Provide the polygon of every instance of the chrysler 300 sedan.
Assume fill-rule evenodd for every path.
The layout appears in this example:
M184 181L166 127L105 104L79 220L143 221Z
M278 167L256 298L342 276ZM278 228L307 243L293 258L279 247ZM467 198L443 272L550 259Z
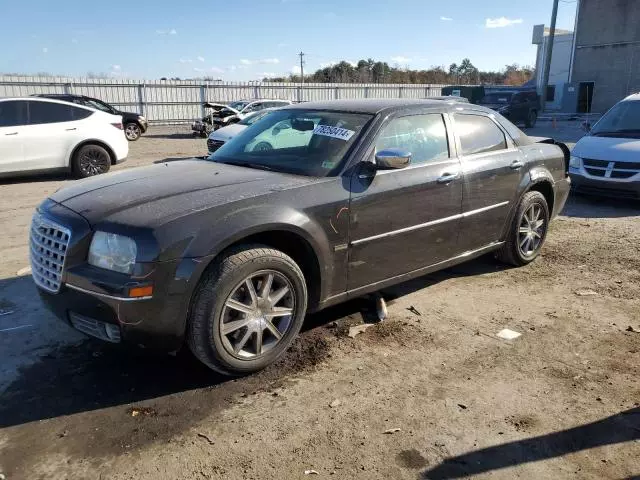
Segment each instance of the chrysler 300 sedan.
M80 331L107 341L174 351L186 344L200 360L213 369L230 375L260 370L284 353L300 330L305 314L491 252L512 265L524 265L537 258L545 240L550 220L563 208L569 189L567 148L549 139L531 139L498 114L483 107L452 102L399 100L357 100L298 104L271 113L239 134L208 158L161 164L123 171L75 183L46 199L33 215L30 242L33 277L44 302L66 322ZM263 140L290 132L274 126L285 124L296 133L296 143Z

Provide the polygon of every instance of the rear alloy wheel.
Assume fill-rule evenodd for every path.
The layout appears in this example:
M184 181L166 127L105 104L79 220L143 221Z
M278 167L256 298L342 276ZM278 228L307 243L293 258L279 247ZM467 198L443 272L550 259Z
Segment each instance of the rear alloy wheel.
M215 263L204 277L196 293L188 325L187 340L194 355L212 369L225 374L236 375L255 372L274 362L285 352L297 335L304 320L307 302L307 291L304 277L298 265L289 257L280 251L260 246L245 246L231 252Z
M498 252L497 256L502 262L518 266L524 266L537 258L545 241L550 218L548 205L544 195L537 191L529 191L523 195L519 205L504 245Z
M85 178L105 173L109 171L111 164L111 158L108 152L101 146L92 144L81 147L74 156L73 161L73 170L76 176L80 178Z
M129 123L125 124L124 130L127 140L131 141L135 141L139 139L142 133L139 125L133 121Z

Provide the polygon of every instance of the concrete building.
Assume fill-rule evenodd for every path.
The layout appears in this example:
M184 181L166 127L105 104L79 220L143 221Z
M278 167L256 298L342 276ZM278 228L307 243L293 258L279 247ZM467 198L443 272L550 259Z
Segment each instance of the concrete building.
M576 24L575 51L573 57L573 63L569 79L573 92L563 101L566 111L570 111L573 104L578 112L592 111L598 113L603 113L617 102L631 93L640 92L640 0L579 0Z
M549 88L546 95L546 102L545 110L557 110L561 109L564 89L569 80L571 60L573 55L574 37L573 32L566 30L556 29L550 69L549 74ZM549 46L549 37L550 29L542 25L535 25L533 29L533 34L532 43L537 45L537 50L535 70L535 82L536 88L541 99L545 99L542 90L546 54Z

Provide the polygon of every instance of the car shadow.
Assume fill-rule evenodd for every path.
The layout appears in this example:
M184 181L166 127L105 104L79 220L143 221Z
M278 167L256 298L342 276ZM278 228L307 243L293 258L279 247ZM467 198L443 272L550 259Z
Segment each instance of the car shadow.
M204 138L198 135L194 135L190 132L174 132L172 133L167 133L159 134L150 133L144 134L142 138L155 139L194 139L205 140Z
M350 316L371 324L377 321L374 303L367 297L354 299L307 316L298 342L277 364L256 375L235 380L215 373L203 365L185 348L173 356L113 345L88 338L80 343L59 345L48 348L45 354L19 367L18 378L7 386L0 403L0 428L92 410L133 403L197 389L225 386L232 382L237 389L244 384L269 383L298 372L325 355L327 344L322 338L333 334L325 326ZM381 293L389 302L447 279L498 271L504 268L487 256L449 269L422 277L385 289ZM31 298L30 289L36 290L29 277L0 280L0 294L10 292L9 285ZM42 314L35 312L40 322L35 326L42 330L37 335L47 335L45 323L60 321L43 315L51 315L42 309ZM30 355L26 345L18 355ZM32 310L39 307L28 303L24 309Z
M27 174L13 175L4 177L0 177L0 185L8 185L26 183L35 183L44 182L63 181L74 180L75 178L71 173L67 172L61 173L57 172L55 173L47 173Z
M561 214L568 217L587 218L612 218L635 217L640 217L640 201L631 201L627 199L620 199L590 196L583 195L572 192Z
M424 480L440 480L464 478L518 465L546 460L589 449L616 444L640 440L640 408L632 408L595 422L564 430L482 449L445 459L442 463L422 473L420 478ZM638 478L638 476L629 477L629 479Z

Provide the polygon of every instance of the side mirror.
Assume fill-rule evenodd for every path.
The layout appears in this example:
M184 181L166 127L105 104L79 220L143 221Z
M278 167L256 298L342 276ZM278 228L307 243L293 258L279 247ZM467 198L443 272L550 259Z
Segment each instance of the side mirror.
M582 128L585 132L589 132L590 131L592 126L590 122L586 121L584 122L583 122L581 126Z
M410 165L412 154L406 150L398 149L387 149L376 153L375 158L377 169L401 169Z

